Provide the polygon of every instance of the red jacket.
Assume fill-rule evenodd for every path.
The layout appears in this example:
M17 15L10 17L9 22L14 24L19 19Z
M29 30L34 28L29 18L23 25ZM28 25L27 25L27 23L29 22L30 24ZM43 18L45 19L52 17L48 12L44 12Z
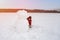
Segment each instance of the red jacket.
M31 16L30 16L26 19L29 21L31 21Z
M30 26L32 23L31 17L30 15L27 19Z

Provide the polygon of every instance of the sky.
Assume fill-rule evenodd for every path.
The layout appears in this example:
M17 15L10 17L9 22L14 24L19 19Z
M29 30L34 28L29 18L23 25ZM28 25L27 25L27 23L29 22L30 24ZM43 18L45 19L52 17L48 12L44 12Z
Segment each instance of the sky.
M20 8L33 9L60 9L60 0L0 0L0 6L1 10L3 8L15 8L20 9Z

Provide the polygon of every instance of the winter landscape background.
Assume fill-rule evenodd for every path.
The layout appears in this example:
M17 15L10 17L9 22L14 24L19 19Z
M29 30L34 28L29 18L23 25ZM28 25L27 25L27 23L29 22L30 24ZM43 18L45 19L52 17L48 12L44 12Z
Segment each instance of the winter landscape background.
M60 0L0 0L0 40L60 40ZM32 27L33 28L29 29L27 20L26 19L29 15L32 16ZM26 10L24 11L23 11L19 13L19 10Z
M30 13L28 14L32 16L32 28L27 30L26 32L22 33L18 33L16 30L16 29L15 25L14 25L17 19L17 13L0 13L0 40L60 40L60 31L59 33L60 29L60 13ZM20 25L19 24L19 26L20 26ZM18 30L19 30L19 29L18 28Z

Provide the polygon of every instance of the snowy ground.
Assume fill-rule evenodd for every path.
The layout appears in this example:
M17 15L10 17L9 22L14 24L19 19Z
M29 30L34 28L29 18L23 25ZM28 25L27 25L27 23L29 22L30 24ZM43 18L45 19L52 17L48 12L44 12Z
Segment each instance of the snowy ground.
M60 40L60 14L55 13L57 14L54 13L52 14L53 13L49 14L50 13L46 14L48 13L44 13L38 14L40 13L36 14L38 13L29 14L32 16L32 22L33 20L32 24L32 28L27 30L26 32L22 33L17 32L16 28L14 24L16 23L17 15L16 13L0 13L0 40Z

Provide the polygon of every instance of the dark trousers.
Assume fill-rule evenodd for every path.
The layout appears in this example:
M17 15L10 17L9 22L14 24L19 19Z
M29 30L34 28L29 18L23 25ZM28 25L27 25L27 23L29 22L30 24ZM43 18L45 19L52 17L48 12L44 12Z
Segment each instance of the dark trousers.
M32 21L30 21L32 20L28 21L29 25L29 28L31 28Z

